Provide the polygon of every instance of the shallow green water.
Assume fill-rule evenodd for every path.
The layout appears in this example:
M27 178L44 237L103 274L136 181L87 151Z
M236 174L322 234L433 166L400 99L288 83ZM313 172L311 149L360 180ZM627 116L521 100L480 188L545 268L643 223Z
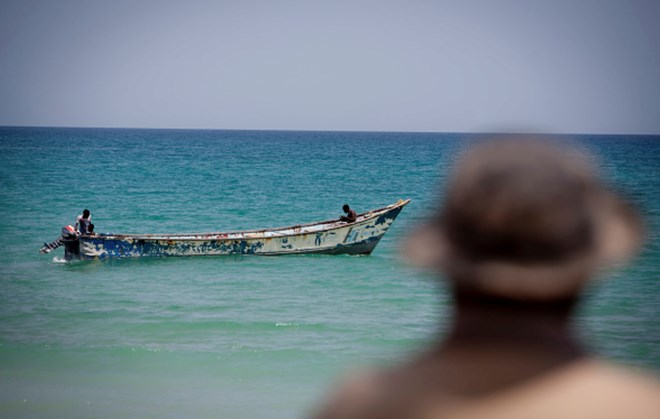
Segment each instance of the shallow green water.
M465 136L448 134L350 133L0 128L0 233L5 244L0 255L0 416L19 417L36 416L286 418L303 416L333 379L345 369L357 365L394 362L437 336L448 324L449 304L445 286L401 263L396 247L407 231L425 216L436 201L436 186L442 184L455 154L467 145ZM346 201L360 212L393 203L400 198L413 198L370 257L326 256L181 258L61 263L61 250L45 256L37 253L42 243L56 238L62 225L72 224L83 208L89 208L98 232L198 232L279 226L335 218ZM581 137L575 139L600 157L603 169L641 205L650 226L648 243L640 260L588 290L577 327L595 349L610 358L639 367L660 368L660 334L658 330L660 253L657 230L660 225L660 139L655 137Z

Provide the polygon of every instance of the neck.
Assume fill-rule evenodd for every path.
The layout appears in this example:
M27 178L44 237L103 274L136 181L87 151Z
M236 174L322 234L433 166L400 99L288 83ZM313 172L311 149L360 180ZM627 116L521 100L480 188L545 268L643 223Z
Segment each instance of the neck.
M570 321L576 302L576 298L572 297L547 301L523 301L456 290L455 295L456 307L454 317L454 327L450 335L450 342L476 341L485 340L502 344L509 343L518 347L526 347L533 348L555 344L555 349L563 349L556 344L570 345L574 342L570 329Z
M450 383L458 391L468 393L481 393L504 387L538 375L581 358L586 355L571 333L569 321L577 298L539 302L526 302L457 290L455 294L456 308L453 328L437 354L451 377Z

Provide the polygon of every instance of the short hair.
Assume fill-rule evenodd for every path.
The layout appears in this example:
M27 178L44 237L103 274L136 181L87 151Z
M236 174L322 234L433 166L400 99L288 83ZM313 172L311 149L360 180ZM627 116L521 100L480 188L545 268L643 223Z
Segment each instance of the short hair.
M83 218L88 218L90 214L90 211L88 209L84 209L83 212Z
M348 204L344 204L342 208L344 212L348 212L350 209L350 208Z

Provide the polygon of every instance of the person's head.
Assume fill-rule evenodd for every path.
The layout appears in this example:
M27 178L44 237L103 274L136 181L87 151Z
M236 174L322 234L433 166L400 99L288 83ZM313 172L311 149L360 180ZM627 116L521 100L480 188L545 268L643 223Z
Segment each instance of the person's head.
M344 204L342 208L345 213L348 213L350 210L350 208L348 204Z
M84 209L82 215L82 216L84 219L88 219L90 216L90 211L88 209Z
M464 154L456 165L443 207L430 223L418 230L408 244L407 253L412 262L441 269L449 276L454 287L497 296L527 300L562 298L575 295L597 267L610 262L620 262L632 255L640 243L641 223L634 211L601 183L596 176L587 159L575 150L564 150L540 140L507 139L485 142Z
M94 224L90 223L88 227L87 231L89 234L93 233L94 229Z

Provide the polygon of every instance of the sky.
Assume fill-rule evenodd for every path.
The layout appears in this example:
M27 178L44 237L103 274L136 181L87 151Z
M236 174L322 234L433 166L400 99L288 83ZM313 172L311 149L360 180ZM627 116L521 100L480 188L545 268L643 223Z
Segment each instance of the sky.
M471 132L520 131L579 133L660 134L660 1L559 0L537 1L468 0L458 1L384 0L256 1L0 0L0 125L110 127Z

